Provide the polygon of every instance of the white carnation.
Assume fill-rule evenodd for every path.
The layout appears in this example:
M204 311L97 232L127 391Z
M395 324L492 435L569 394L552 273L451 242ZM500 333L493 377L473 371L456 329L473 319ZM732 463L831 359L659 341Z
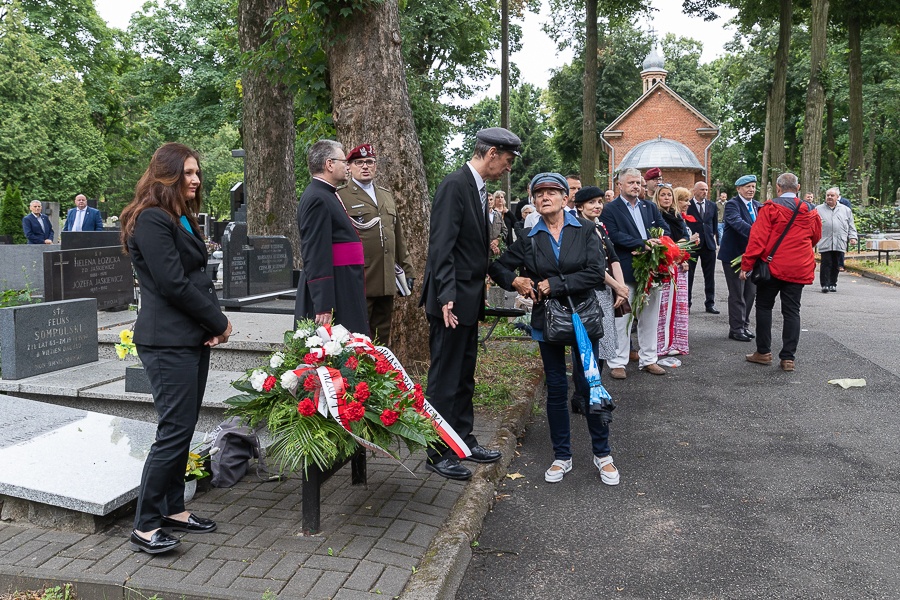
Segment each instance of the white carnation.
M281 376L280 380L282 388L287 389L291 391L295 391L298 385L299 381L297 376L293 370L286 370Z
M332 332L331 336L333 341L336 341L342 344L346 343L349 339L350 333L343 325L337 325L332 328Z
M254 370L251 374L249 380L251 385L256 391L261 392L263 391L263 385L268 376L266 372L259 370Z
M281 352L277 352L271 356L270 361L270 367L274 369L280 367L284 362L285 355Z
M304 338L308 337L311 333L311 331L307 329L298 329L294 332L293 337L293 339L297 339Z
M351 333L352 337L360 339L364 341L369 341L370 343L371 339L368 335L359 333Z
M323 347L327 356L336 356L342 354L343 348L341 344L335 341L330 341L325 343Z
M306 339L305 345L309 348L313 348L322 346L323 342L322 338L316 335L312 335Z

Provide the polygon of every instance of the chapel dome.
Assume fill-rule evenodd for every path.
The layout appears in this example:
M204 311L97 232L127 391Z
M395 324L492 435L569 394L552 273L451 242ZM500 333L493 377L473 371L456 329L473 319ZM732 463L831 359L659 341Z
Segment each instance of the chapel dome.
M642 171L654 167L658 167L662 169L685 169L697 171L703 171L703 167L690 149L683 144L674 140L664 138L660 137L640 143L631 149L621 161L618 170L626 168L636 168Z
M644 60L642 64L644 70L654 69L655 70L660 70L664 68L664 60L654 47Z

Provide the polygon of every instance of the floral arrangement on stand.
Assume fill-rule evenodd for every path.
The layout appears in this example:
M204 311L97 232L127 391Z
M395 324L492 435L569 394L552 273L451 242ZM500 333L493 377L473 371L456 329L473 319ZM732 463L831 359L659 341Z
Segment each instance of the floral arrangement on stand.
M697 247L694 243L686 241L682 242L676 242L664 234L664 230L660 228L651 228L648 232L650 237L659 239L660 243L634 256L632 264L636 283L636 294L632 309L633 318L637 318L647 302L650 294L654 288L670 283L678 266L686 260L694 260L690 253Z
M359 445L398 459L400 443L413 451L429 447L447 433L443 421L427 402L420 384L414 384L389 349L375 346L367 336L350 332L341 325L317 327L313 321L299 321L296 331L286 332L282 349L272 354L264 365L251 369L232 385L243 393L224 401L229 405L228 414L240 416L250 427L265 426L273 440L266 453L284 471L306 470L312 463L324 471L354 455Z

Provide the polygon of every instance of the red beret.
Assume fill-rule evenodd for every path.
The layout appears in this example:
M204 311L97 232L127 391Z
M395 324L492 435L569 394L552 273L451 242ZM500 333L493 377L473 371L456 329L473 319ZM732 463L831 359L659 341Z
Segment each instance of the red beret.
M348 161L351 161L362 158L375 158L376 156L373 147L369 144L362 144L352 149L346 157Z
M653 179L660 178L662 174L660 168L655 167L650 169L645 173L644 178L647 180Z

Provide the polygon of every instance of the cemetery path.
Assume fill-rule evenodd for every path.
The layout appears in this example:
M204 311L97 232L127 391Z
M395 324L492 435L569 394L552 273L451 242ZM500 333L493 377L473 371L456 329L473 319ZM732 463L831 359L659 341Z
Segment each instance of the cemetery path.
M652 377L629 365L626 381L604 380L618 404L610 442L622 479L618 487L604 486L591 462L588 435L582 419L575 421L573 434L574 468L559 484L544 483L543 473L553 460L545 417L536 416L509 471L524 476L501 485L497 502L487 517L457 598L467 600L502 598L765 598L900 598L897 552L900 466L895 415L900 375L900 326L896 317L900 289L842 273L837 294L821 294L817 285L804 289L802 313L803 330L794 374L746 362L743 355L753 351L755 345L726 340L725 285L719 272L718 303L724 314L716 316L695 309L691 315L691 354L665 377ZM826 383L834 378L866 378L866 387L845 389ZM773 330L780 333L781 321L777 315Z

